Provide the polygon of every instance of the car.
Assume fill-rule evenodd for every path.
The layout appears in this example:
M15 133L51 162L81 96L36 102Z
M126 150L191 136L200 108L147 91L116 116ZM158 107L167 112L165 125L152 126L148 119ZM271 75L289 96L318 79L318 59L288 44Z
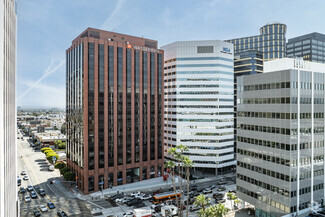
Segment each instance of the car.
M48 208L53 209L55 208L55 206L53 202L48 202L47 204Z
M27 190L23 187L20 187L19 193L20 193L24 194L26 191Z
M197 186L196 185L192 185L191 187L190 185L190 190L193 191L197 190Z
M139 191L135 192L134 192L129 195L131 196L137 196L141 194L141 192Z
M145 203L141 202L136 204L132 207L136 208L140 208L146 206Z
M215 193L214 195L213 193L213 198L216 199L216 198L223 199L224 198L224 194L222 193Z
M138 203L142 202L141 199L136 198L136 199L128 201L126 204L129 206L133 206Z
M152 198L152 196L150 195L145 195L138 197L142 200L148 200Z
M125 213L124 212L123 217L133 217L134 213L133 215L133 212L127 212L129 213Z
M28 185L27 188L28 192L29 191L35 190L34 189L32 185Z
M41 214L39 211L34 211L34 216L38 217L42 215Z
M203 191L203 187L198 187L197 190L198 192L202 192Z
M227 189L224 187L219 187L217 190L218 192L225 191Z
M218 181L217 184L220 185L226 185L228 183L225 181Z
M28 176L24 176L23 179L23 180L27 181L25 180L29 180L29 177Z
M120 194L115 194L117 195L112 196L110 199L114 201L115 200L119 198L123 198L124 196Z
M22 170L21 175L27 175L27 174L26 170Z
M61 210L62 211L58 211L57 214L59 217L67 217L68 216L65 212Z
M31 202L31 199L29 195L25 195L24 198L25 202Z
M41 196L45 196L46 194L44 190L45 189L39 189L39 193Z
M21 179L18 175L17 180L17 186L20 186L21 184Z
M201 209L201 207L195 205L191 205L193 206L190 206L190 211L196 211Z
M218 185L214 185L210 186L210 190L211 188L212 190L216 188L217 186Z
M46 206L44 205L40 205L40 210L43 212L47 212L48 210Z
M30 194L31 198L34 199L38 198L38 197L35 191L31 191Z
M215 201L215 203L225 203L226 201L226 199L222 199L216 198Z
M213 193L211 192L213 191L209 188L203 190L203 194Z

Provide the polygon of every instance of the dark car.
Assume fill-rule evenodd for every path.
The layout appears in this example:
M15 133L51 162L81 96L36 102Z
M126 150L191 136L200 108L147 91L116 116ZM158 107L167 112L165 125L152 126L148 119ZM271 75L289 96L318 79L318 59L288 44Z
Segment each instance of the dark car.
M138 198L135 199L130 201L129 200L126 204L129 206L133 206L138 203L142 202L142 200Z
M63 211L58 211L57 214L59 217L67 217L68 215Z
M190 185L190 191L194 191L197 190L197 186L196 185L192 185L191 187Z
M113 200L118 199L124 197L124 196L120 194L117 194L113 196L109 199Z
M140 208L146 206L145 203L141 202L136 204L133 206L136 210L136 208Z
M35 191L31 191L30 193L30 197L33 199L39 198L38 197Z
M34 216L38 217L41 216L41 212L37 211L34 211Z
M220 193L215 193L214 195L213 193L213 198L216 199L217 198L221 198L221 200L224 196L224 194Z
M26 190L24 187L20 187L20 188L19 192L23 194L27 191Z
M222 191L225 191L227 189L225 187L221 187L216 190L220 192Z
M154 208L155 212L159 213L157 212L161 212L161 206L157 206Z
M55 207L54 203L52 202L48 202L47 205L49 208L50 209L54 209Z
M41 196L45 196L46 194L44 190L45 189L39 189L39 193Z
M215 201L215 203L225 203L226 201L227 200L223 199L216 198Z

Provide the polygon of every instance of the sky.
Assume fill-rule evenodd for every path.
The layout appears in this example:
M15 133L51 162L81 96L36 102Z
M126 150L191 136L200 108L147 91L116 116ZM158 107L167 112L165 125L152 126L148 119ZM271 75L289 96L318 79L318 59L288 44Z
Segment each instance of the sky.
M287 39L313 32L325 33L325 15L324 11L325 5L324 0L259 0L18 0L17 11L17 105L24 107L51 107L65 108L65 50L71 46L71 41L88 27L90 27L157 40L159 47L175 41L190 40L223 40L260 34L258 29L269 22L280 22L287 25Z

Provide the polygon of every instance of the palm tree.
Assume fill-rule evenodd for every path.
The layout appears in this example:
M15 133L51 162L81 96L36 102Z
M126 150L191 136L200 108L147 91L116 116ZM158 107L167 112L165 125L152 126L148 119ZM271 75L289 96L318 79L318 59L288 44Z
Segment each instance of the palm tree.
M186 216L190 215L188 214L189 210L189 183L190 169L193 165L192 161L187 157L184 157L183 162L183 164L186 169L187 186L187 203Z
M205 213L206 206L209 204L210 198L206 198L206 196L205 196L201 194L202 195L197 195L199 196L195 197L195 201L194 203L196 206L200 206L203 208L200 211L202 210L202 213Z
M229 208L225 207L225 205L220 203L216 204L218 205L212 206L215 207L216 211L216 215L213 216L219 217L223 217L225 214L226 216L229 211Z
M165 162L165 166L164 164L165 168L171 169L170 170L170 175L172 182L173 187L175 194L177 194L177 192L175 182L175 174L174 169L175 171L175 166L176 166L174 161L169 161ZM178 197L176 196L176 203L178 203Z

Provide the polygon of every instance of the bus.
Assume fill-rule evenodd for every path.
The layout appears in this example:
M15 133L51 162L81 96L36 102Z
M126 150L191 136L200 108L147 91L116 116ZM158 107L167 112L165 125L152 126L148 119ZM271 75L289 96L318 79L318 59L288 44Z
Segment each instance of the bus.
M153 196L153 203L156 203L154 204L160 203L171 200L175 200L176 199L176 195L179 199L181 195L180 192L177 192L175 195L175 192L163 192L165 193L160 193Z

